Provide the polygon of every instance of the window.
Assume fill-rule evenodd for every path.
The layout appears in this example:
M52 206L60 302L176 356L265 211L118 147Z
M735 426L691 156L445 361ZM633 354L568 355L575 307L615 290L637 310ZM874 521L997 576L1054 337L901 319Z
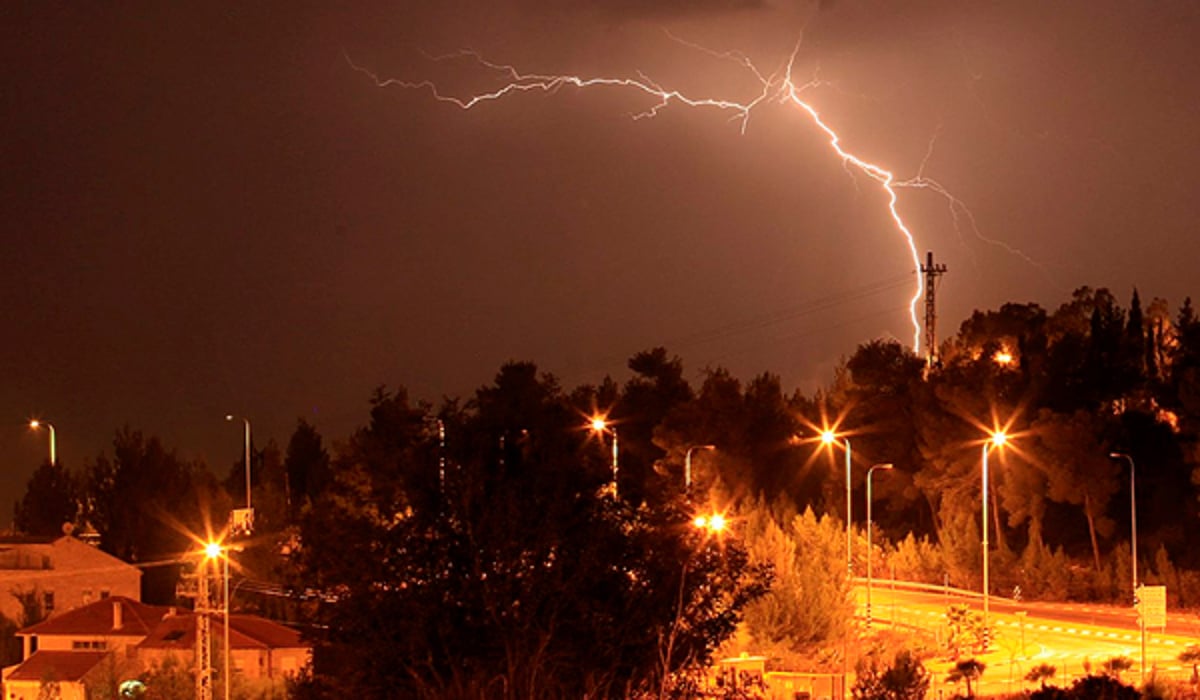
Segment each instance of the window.
M53 591L45 591L43 594L43 611L48 616L55 610L55 597Z
M111 594L110 590L106 589L100 589L100 598L101 600L109 598Z
M91 640L72 640L72 650L78 651L85 650L105 650L107 646L105 641Z

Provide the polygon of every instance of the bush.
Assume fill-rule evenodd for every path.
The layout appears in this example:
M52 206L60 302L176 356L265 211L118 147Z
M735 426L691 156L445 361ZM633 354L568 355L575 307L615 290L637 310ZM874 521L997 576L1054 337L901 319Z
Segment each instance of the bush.
M1090 675L1076 681L1071 687L1069 697L1081 700L1139 700L1140 694L1134 687L1125 684L1113 677L1101 675Z
M1030 696L1030 700L1138 700L1142 697L1138 690L1131 686L1124 684L1114 677L1106 675L1090 675L1081 679L1076 680L1068 690L1052 686L1046 687L1033 692Z
M881 669L875 656L864 657L856 667L857 680L852 690L854 700L920 700L924 698L930 684L930 675L918 657L907 649L897 652L890 668Z
M940 548L925 537L918 539L910 532L907 537L896 544L895 551L886 557L885 565L893 570L898 579L942 585L945 568Z

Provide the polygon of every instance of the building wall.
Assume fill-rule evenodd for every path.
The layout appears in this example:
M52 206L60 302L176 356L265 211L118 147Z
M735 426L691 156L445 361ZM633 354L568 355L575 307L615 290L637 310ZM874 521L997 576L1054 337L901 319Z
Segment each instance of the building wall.
M33 681L4 681L4 699L9 700L38 700L41 683ZM83 683L59 683L60 700L86 700L86 691Z
M295 675L309 663L311 654L308 649L296 648L295 649L253 650L235 650L233 662L238 670L250 679L269 678L282 678L286 675Z
M68 635L38 635L38 649L48 651L112 651L124 656L128 648L141 642L145 636L121 635L109 636L83 635L76 636ZM30 653L27 649L25 658L29 657ZM78 646L78 642L88 646Z
M47 544L5 545L10 551L0 561L0 613L17 623L22 624L22 606L15 592L34 592L43 603L48 602L48 595L52 597L53 608L47 616L52 616L111 595L140 600L141 571L126 563L72 537L64 537ZM20 568L2 568L19 564Z
M309 663L311 655L309 650L304 648L267 650L263 649L234 649L230 662L234 676L240 675L251 680L266 678L282 679L285 675L295 675ZM143 649L138 650L139 657L145 668L160 666L168 656L172 656L181 663L190 668L194 662L194 652L181 650ZM220 649L214 649L212 663L219 673L224 663L224 656Z

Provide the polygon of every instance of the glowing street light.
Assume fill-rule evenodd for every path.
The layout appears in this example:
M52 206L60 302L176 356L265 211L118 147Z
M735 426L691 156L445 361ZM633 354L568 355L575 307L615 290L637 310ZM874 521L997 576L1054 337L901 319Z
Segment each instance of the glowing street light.
M56 458L56 436L54 426L48 422L35 419L30 421L29 426L35 430L43 426L48 429L49 435L49 460L52 467L57 463Z
M872 473L877 469L889 470L893 469L893 464L889 463L875 464L869 468L866 476L867 498L867 577L866 600L866 622L868 630L872 624L872 604L871 600L872 584Z
M607 432L612 434L612 460L611 464L612 476L612 491L614 499L618 496L618 477L619 473L618 450L618 436L615 428L609 426L605 416L597 416L592 418L590 425L592 430L598 434L603 442L603 434Z
M852 451L850 441L844 436L841 441L845 451L846 503L846 563L848 575L852 573L852 544L851 519L852 515L851 496L851 473ZM823 444L830 445L838 445L838 437L832 430L826 429L819 435Z
M982 446L982 544L983 584L983 612L984 646L986 652L990 639L990 633L988 627L990 597L989 584L988 499L988 455L992 446L1003 447L1007 442L1007 434L1003 431L994 431Z
M1128 462L1130 470L1130 484L1131 494L1130 498L1131 514L1131 559L1132 583L1134 600L1137 601L1139 596L1137 546L1137 525L1135 463L1131 456L1125 453L1111 452L1109 455L1110 459L1123 459ZM1145 619L1139 608L1138 614L1141 630L1141 676L1144 681L1145 661Z
M698 445L691 446L686 450L685 457L685 490L690 491L692 480L691 456L693 451L698 450L716 450L715 446L710 444Z
M709 516L699 515L693 519L693 525L698 528L707 530L711 533L716 534L724 531L727 525L727 519L721 514L715 513Z

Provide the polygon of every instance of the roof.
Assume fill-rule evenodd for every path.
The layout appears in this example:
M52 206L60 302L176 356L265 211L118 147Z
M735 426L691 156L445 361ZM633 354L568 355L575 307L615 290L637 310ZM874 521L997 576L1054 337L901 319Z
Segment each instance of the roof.
M0 537L0 546L11 545L52 544L65 535L45 536L18 535L4 535Z
M39 650L18 666L7 676L6 681L33 681L38 682L51 678L61 682L77 682L109 656L109 651L51 651Z
M56 616L18 631L19 635L45 635L136 636L145 637L171 611L169 607L148 605L122 596L113 596L62 613ZM120 606L121 624L119 628L115 627L114 610L116 606Z
M230 619L231 632L237 631L259 642L264 646L270 648L292 648L309 647L307 643L302 640L300 632L296 630L264 618L252 615L232 615Z
M297 631L261 617L250 615L230 615L229 641L231 649L264 649L309 648ZM137 646L142 649L190 649L195 646L196 614L185 612L168 616ZM218 614L213 616L211 630L215 637L224 637L224 615Z
M13 535L0 537L0 570L28 570L55 571L75 574L109 573L116 571L136 574L139 578L143 575L140 569L97 547L73 536L62 535L54 537Z

